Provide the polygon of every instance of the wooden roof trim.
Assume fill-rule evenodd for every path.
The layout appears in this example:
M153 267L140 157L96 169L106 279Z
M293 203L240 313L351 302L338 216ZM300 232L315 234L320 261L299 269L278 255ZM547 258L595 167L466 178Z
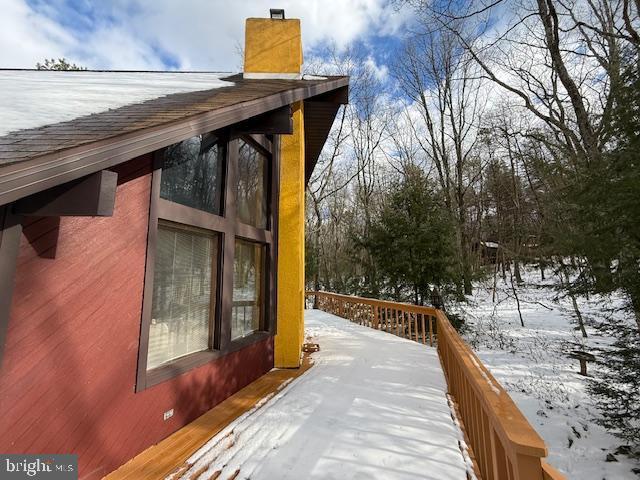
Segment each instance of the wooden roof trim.
M326 93L345 86L350 82L347 76L307 86L294 88L258 99L240 103L193 115L182 119L84 144L71 148L50 153L22 162L13 163L0 168L0 206L38 192L114 166L136 157L184 140L196 135L219 129L295 102Z

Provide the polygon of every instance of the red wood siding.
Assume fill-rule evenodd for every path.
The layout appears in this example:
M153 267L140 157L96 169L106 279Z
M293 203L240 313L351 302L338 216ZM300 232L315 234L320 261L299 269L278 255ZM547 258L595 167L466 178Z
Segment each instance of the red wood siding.
M143 156L118 167L119 180L114 216L107 218L33 218L25 222L18 263L15 287L0 380L0 451L6 453L75 453L80 456L80 478L99 478L118 467L139 452L170 434L269 370L273 365L273 344L270 338L139 393L134 393L140 326L151 182L151 156ZM163 413L172 408L176 411L171 419L163 421Z

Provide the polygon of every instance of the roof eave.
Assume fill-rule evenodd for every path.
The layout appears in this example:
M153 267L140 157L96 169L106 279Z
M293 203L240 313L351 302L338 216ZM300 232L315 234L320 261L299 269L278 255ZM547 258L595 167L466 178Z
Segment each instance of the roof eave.
M25 161L0 167L0 205L4 205L33 194L119 164L137 157L200 134L219 129L295 102L305 100L347 86L349 82L348 77L342 77L311 85L296 88L257 99L186 117L182 119L84 144L67 149L45 154Z

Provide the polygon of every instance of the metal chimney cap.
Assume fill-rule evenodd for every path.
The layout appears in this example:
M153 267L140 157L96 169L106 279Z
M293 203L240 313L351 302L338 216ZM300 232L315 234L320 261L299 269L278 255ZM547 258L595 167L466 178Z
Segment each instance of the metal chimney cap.
M277 19L284 20L285 18L285 13L284 9L272 9L274 8L270 9L270 18L273 19Z

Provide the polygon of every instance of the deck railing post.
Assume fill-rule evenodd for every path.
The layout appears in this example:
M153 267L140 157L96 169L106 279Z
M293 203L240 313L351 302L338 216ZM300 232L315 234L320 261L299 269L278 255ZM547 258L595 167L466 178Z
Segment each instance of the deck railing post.
M498 479L507 478L507 461L505 453L496 434L495 430L491 429L490 435L491 445L491 451L493 471L493 478Z
M543 472L540 457L521 454L517 454L516 459L513 463L514 474L515 480L543 480Z

